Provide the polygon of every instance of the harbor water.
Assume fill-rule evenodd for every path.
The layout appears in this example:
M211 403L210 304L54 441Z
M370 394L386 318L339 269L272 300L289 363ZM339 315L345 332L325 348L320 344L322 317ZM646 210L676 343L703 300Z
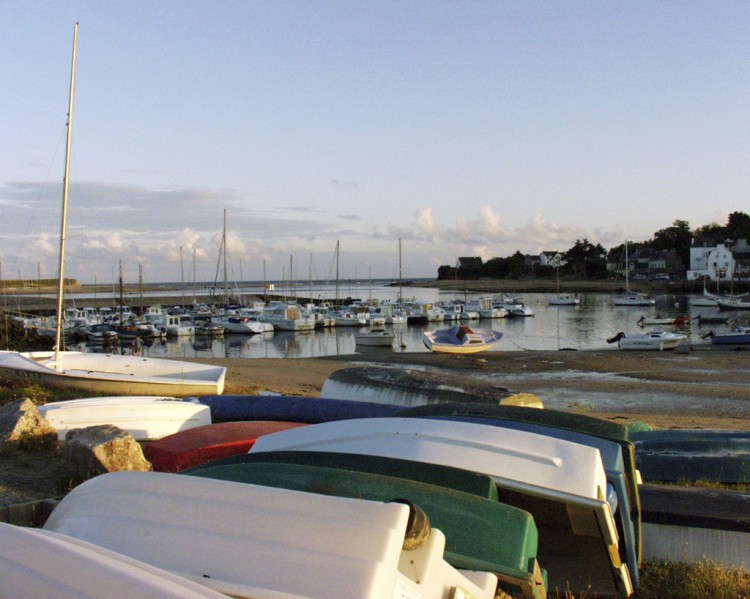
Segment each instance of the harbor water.
M591 293L579 295L580 304L576 306L550 306L548 302L552 294L521 294L520 299L534 310L535 316L471 321L470 326L496 329L503 333L503 339L492 351L554 350L617 350L616 344L610 345L606 340L618 332L633 333L649 329L638 326L637 321L642 317L689 317L691 324L680 331L688 335L689 343L696 345L709 343L703 337L711 330L728 330L740 324L746 325L750 317L748 313L721 313L730 316L727 324L701 325L693 319L699 314L704 317L718 314L718 308L696 307L690 305L688 295L655 295L656 306L618 307L613 305L609 294ZM257 335L226 335L222 338L171 338L145 345L141 350L143 355L155 357L260 358L308 358L368 352L428 352L422 341L422 333L426 330L448 327L453 323L430 323L426 325L390 325L396 334L393 348L366 348L355 345L356 335L362 329L355 327L337 327L304 332L276 332ZM399 288L366 284L349 284L338 290L341 298L356 298L365 302L378 301L397 301ZM409 287L402 290L404 298L433 303L472 298L472 294L467 295L430 288ZM332 286L318 286L311 289L299 288L299 297L334 298ZM94 347L79 344L68 348L86 351L102 351ZM242 293L256 293L260 290L242 289ZM296 298L290 295L289 302Z

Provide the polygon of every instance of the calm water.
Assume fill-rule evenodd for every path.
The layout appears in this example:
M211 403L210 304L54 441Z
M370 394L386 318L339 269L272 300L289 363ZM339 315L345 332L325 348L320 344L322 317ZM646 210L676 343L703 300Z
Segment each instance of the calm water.
M524 294L520 298L535 311L535 317L472 321L471 325L503 331L503 339L493 351L550 350L569 348L580 350L605 349L616 350L616 345L608 345L605 340L620 331L634 332L643 331L635 322L641 317L698 315L706 316L719 313L716 308L698 308L689 306L687 296L656 296L656 307L615 307L611 303L609 294L581 294L581 305L556 307L548 305L549 294ZM396 339L393 350L385 348L355 348L355 335L361 329L352 327L321 329L310 332L278 332L252 336L230 335L218 339L198 338L172 339L142 348L144 355L159 357L305 358L368 352L427 352L420 338L425 330L450 326L443 323L431 323L425 326L395 325ZM340 288L340 297L357 297L363 299L396 300L398 290L394 288L351 284ZM729 312L730 323L722 325L694 325L684 330L692 343L707 343L700 338L711 329L726 330L740 324L748 324L750 315ZM433 302L458 298L455 292L410 287L403 290L404 297ZM313 289L314 296L335 297L331 288L318 287ZM300 288L300 295L309 295L309 288Z

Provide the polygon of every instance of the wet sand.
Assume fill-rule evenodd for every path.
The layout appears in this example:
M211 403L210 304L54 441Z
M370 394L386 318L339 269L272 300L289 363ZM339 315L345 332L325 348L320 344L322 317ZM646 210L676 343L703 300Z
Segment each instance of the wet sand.
M475 380L484 384L490 383L513 391L537 394L546 407L589 414L626 423L637 421L660 427L750 429L750 351L693 351L685 353L625 352L611 351L490 352L468 356L449 356L437 354L387 352L311 359L201 359L197 361L227 366L226 394L251 394L264 391L301 396L318 396L327 378L336 370L361 365L382 365L388 368L433 370L454 377L456 381Z

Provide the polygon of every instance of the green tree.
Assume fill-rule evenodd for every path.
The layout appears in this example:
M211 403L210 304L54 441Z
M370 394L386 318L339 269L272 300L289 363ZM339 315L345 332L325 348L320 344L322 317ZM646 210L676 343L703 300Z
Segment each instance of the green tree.
M675 250L684 264L690 264L690 249L693 237L693 233L690 229L688 221L680 220L675 220L671 226L657 231L650 243L652 248L658 250Z
M593 244L584 238L576 240L575 245L566 252L563 256L574 276L578 278L588 278L598 276L602 271L606 270L606 257L607 253L601 244Z
M741 212L733 212L729 214L726 230L727 237L735 241L739 239L747 239L750 243L750 217L748 214Z

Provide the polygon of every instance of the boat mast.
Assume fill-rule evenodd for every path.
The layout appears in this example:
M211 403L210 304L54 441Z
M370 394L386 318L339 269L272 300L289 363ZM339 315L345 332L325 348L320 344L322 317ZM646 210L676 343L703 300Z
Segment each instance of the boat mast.
M59 352L61 344L62 324L63 314L65 249L67 218L67 211L70 169L70 155L71 151L75 82L75 76L78 30L78 22L74 26L74 36L73 45L68 114L64 181L63 186L63 196L60 243L58 291L55 350L55 363L59 363Z
M336 275L335 298L335 306L337 309L340 307L339 302L339 246L340 242L341 241L337 240L336 247Z
M401 242L401 238L399 238L399 286L398 303L401 307L402 299L402 265Z
M224 210L223 231L222 240L223 252L224 296L224 307L227 308L229 304L228 303L228 286L227 263L227 255L226 232L227 212L226 214L226 207Z

